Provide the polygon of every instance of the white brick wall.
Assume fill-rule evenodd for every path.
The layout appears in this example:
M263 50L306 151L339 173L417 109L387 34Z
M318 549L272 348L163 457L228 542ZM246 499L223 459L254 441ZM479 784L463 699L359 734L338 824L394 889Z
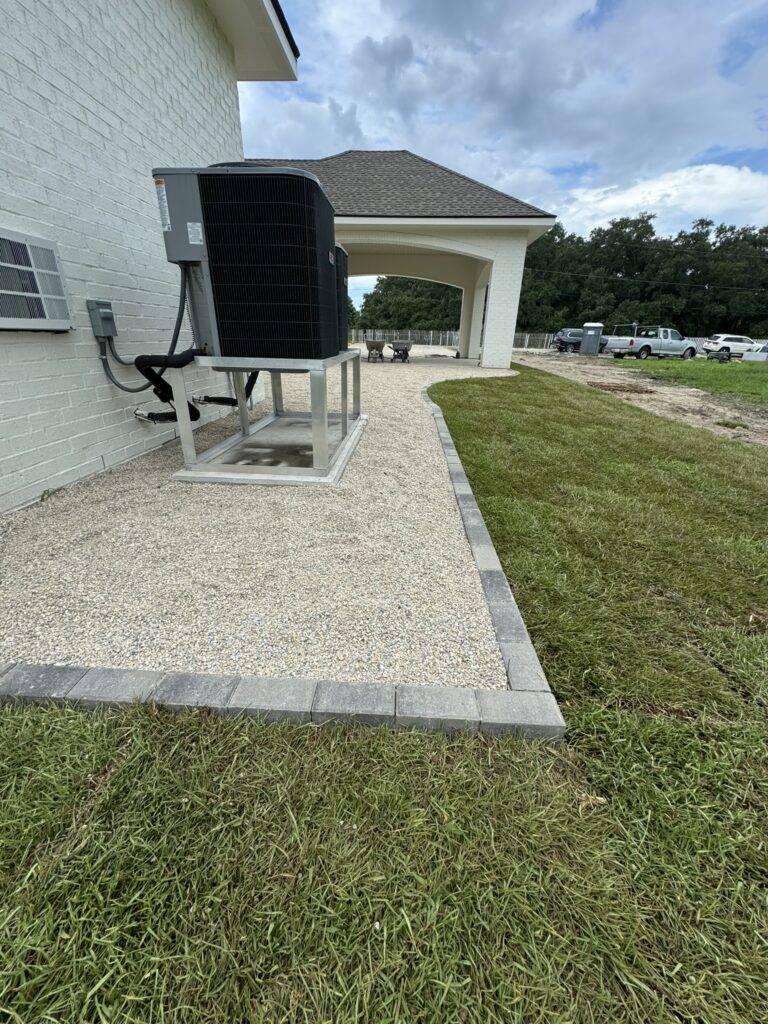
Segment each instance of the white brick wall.
M112 300L119 331L119 348L127 355L166 349L176 313L179 269L166 261L151 171L152 166L197 165L243 157L233 53L203 0L0 0L0 227L50 238L58 243L76 329L66 334L0 331L0 511L33 500L46 490L114 465L172 438L174 429L143 424L131 414L137 403L160 407L145 394L133 397L118 391L104 377L86 310L86 297ZM120 378L137 384L136 371L118 368ZM225 380L217 375L214 386L221 390ZM192 341L185 331L180 348Z

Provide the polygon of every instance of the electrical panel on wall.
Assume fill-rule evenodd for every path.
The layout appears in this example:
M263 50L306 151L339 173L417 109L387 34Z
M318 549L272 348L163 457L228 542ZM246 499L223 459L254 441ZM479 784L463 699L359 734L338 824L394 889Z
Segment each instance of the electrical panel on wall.
M10 231L0 227L0 330L68 331L71 327L71 317L64 286L64 280L55 243L41 238Z

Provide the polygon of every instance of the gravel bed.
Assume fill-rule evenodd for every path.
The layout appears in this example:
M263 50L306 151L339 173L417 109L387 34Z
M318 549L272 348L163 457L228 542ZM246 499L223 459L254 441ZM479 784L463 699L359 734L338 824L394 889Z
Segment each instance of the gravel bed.
M182 461L177 441L114 470L67 487L43 502L6 517L3 523L0 580L0 659L135 668L498 688L505 688L505 675L474 561L467 543L432 416L420 393L422 386L452 376L499 375L446 358L403 365L363 363L363 410L371 417L340 484L335 487L281 487L186 484L169 480ZM308 408L306 376L283 377L287 408ZM201 449L234 431L232 416L203 427L198 435ZM329 375L331 408L337 407L338 374Z

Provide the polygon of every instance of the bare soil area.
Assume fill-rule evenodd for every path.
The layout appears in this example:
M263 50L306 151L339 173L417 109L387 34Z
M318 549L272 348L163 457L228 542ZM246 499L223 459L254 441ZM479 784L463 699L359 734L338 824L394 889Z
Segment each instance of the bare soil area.
M667 418L704 428L718 435L748 443L768 446L768 410L734 398L728 399L697 389L637 375L616 364L610 358L586 358L576 355L555 353L536 355L515 353L514 362L539 369L613 393L619 398L645 410ZM736 427L724 427L722 422L739 423Z

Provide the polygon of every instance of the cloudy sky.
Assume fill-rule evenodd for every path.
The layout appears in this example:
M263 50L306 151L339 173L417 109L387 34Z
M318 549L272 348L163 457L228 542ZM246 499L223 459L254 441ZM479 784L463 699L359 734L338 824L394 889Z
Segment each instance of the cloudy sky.
M673 232L701 215L739 225L768 222L768 0L448 0L281 0L301 52L298 83L241 85L241 104L246 156L320 157L351 148L402 148L414 151L558 214L568 230L584 232L610 218L643 210L655 211L660 232Z

